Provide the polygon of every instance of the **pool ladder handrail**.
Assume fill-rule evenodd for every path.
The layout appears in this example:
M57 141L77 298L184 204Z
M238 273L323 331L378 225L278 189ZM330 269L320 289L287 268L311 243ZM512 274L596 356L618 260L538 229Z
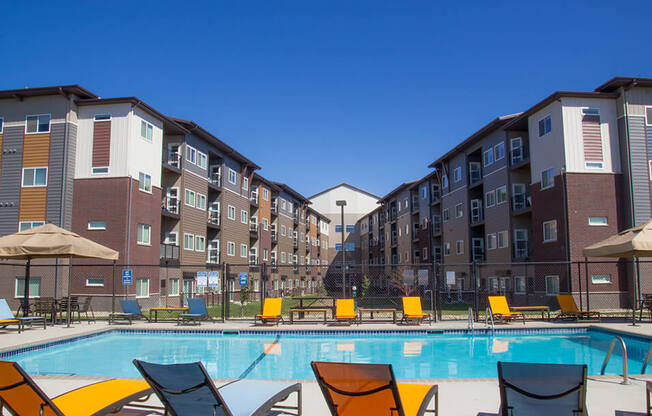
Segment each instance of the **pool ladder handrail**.
M489 307L487 307L485 311L485 324L486 326L491 328L492 332L494 331L494 327L495 323L494 322L493 315L491 312Z
M474 334L474 322L473 311L471 307L469 307L468 310L468 319L467 326L469 330L470 330L472 335Z
M609 349L605 358L602 365L600 374L604 376L605 370L607 365L614 348L617 341L619 342L621 347L623 358L623 380L620 384L629 385L630 383L628 374L627 351L626 344L621 336L614 336L610 345Z
M646 368L652 356L652 343L650 343L650 347L649 347L647 355L642 367L641 372L641 374L645 374Z

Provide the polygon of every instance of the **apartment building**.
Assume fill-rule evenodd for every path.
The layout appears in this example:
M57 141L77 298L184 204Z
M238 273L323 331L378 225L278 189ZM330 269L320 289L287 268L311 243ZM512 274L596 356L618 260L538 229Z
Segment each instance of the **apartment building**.
M368 230L368 244L363 245L362 259L371 263L415 263L427 260L449 266L446 270L456 270L452 265L476 262L487 263L478 282L470 281L471 274L461 268L454 287L463 290L478 284L490 291L512 290L516 293L533 292L551 296L563 289L573 291L586 282L573 281L573 271L563 267L525 267L516 276L504 265L531 262L561 262L583 260L582 248L626 228L649 221L652 162L647 150L652 133L652 79L614 78L590 92L556 92L523 112L496 118L429 165L434 172L419 180L403 184L381 199L381 206L361 219L360 226ZM624 306L632 295L631 270L615 266L603 266L599 274L592 274L589 283L592 292L603 292L619 298ZM412 240L406 236L407 213L412 213ZM428 247L424 247L422 234L415 236L415 224L429 239ZM642 281L643 290L649 290L651 282Z
M317 247L328 246L327 218L308 207L309 201L288 186L270 181L255 172L261 168L195 122L167 116L135 97L102 98L76 85L68 86L0 91L0 194L0 233L7 234L51 222L115 249L121 254L118 262L133 270L133 285L122 286L119 272L99 261L75 260L71 293L95 296L95 309L107 309L112 291L137 297L146 306L182 304L184 295L220 290L224 280L232 290L238 288L236 272L223 277L225 263L241 266L251 274L250 290L261 292L264 278L271 278L272 273L262 275L263 264L272 265L278 251L289 264L318 265L325 256ZM278 275L282 288L299 289L298 293L315 290L320 284L321 269L305 267L300 273ZM36 295L60 296L67 288L55 284L57 277L43 275L32 278ZM11 300L21 293L22 275L0 287ZM198 273L217 273L220 284L216 287L198 286ZM285 241L279 240L276 230L284 230ZM298 246L298 237L309 242ZM281 251L274 247L283 243Z

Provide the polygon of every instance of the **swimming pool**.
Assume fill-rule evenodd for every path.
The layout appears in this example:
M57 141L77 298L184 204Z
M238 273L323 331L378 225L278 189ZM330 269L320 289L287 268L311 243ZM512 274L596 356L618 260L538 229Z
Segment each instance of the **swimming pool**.
M162 363L202 361L213 378L288 379L314 379L309 363L313 360L356 362L392 363L397 378L407 379L496 377L496 361L511 361L588 364L588 375L599 374L601 365L614 333L590 328L577 328L565 330L520 330L497 331L493 334L469 334L462 331L423 331L371 333L360 331L346 333L313 331L309 333L275 331L246 331L233 333L218 331L150 331L112 330L93 336L58 343L29 351L0 353L0 358L18 361L28 373L35 375L138 377L138 373L132 363L133 358ZM623 335L628 349L628 364L631 373L639 373L650 342L642 338ZM622 355L617 347L612 356L605 374L620 374L622 369Z

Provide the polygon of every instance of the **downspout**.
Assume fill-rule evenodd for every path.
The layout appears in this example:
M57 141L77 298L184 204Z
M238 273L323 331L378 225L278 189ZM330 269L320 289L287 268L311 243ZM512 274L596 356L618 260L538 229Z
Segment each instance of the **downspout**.
M128 268L130 261L130 256L131 228L132 200L132 178L128 171L127 176L129 183L128 189L129 193L128 205L127 210L127 220L126 222L127 226L126 235L125 258L125 262ZM133 115L133 109L135 105L132 105L128 122L128 131L131 132L131 122ZM128 145L127 147L127 153L126 156L129 167L129 162Z
M633 186L632 175L631 158L630 135L628 115L628 108L626 94L626 90L623 86L623 105L625 126L626 144L627 170L629 186L628 187L630 207L630 223L627 228L636 226L636 222L634 200Z
M570 241L570 231L568 209L567 181L566 156L566 151L565 140L562 140L562 150L564 157L564 163L561 170L562 190L562 195L564 214L565 241L566 249L566 255L568 283L568 291L572 293L572 287L571 283L572 277L571 254ZM564 137L564 128L563 105L560 98L561 122L561 132Z

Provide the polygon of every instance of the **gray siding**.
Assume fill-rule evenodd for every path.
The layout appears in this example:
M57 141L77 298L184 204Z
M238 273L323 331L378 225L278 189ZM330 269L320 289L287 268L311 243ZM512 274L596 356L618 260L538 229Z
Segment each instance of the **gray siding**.
M17 126L13 127L5 127L3 133L3 145L2 164L0 176L0 235L10 234L18 231L18 219L20 198L22 161L24 130L24 126Z
M64 222L63 227L66 229L72 229L73 189L74 191L74 178L76 163L77 125L69 123L68 126L68 141L67 152L68 154L66 171L65 173L66 181L64 185L64 200L65 204L64 209Z
M46 220L56 225L62 226L61 221L62 197L64 178L65 127L65 123L52 123L51 127L49 157L48 180L46 211Z
M223 187L232 191L238 194L241 194L241 168L240 164L231 158L225 157L224 160L224 164L222 170L222 181ZM236 173L236 183L232 184L229 180L229 169L233 169Z
M632 185L634 204L635 225L639 225L648 221L651 217L650 200L650 191L649 172L647 154L647 140L645 132L645 117L629 116L629 123L630 145L630 153L632 172Z
M192 135L188 135L186 138L186 144L190 145L197 150L209 156L209 149L212 148L208 146L206 142L199 139ZM202 177L207 177L207 169L203 169L196 165L186 160L186 153L184 153L183 167L188 170Z

